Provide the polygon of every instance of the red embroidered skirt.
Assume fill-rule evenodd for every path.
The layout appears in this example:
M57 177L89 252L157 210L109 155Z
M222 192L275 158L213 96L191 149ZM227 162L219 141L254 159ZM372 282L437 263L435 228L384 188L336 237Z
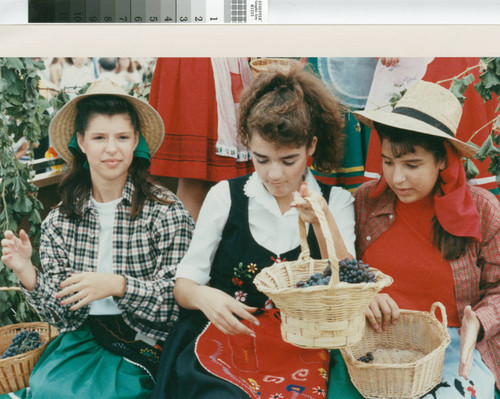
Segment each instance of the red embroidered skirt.
M213 72L210 58L158 58L152 82L149 101L162 117L165 127L165 138L159 149L152 159L150 171L153 175L183 178L190 178L216 182L254 172L252 162L236 162L235 158L215 155L218 122L216 96Z
M246 321L241 321L255 332L255 337L241 334L235 335L228 335L221 333L211 322L198 339L195 348L197 358L206 371L241 388L252 398L258 399L263 398L277 399L322 397L326 397L326 388L329 365L329 355L327 350L317 350L299 348L285 342L281 338L279 313L275 310L266 310L258 318L260 325L256 326Z

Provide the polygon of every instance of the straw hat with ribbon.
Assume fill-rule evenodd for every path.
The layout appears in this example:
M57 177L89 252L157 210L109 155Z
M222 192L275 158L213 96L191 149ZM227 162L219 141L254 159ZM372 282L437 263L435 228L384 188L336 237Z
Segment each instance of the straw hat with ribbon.
M140 132L144 138L146 144L150 154L153 155L162 143L164 136L164 127L163 122L160 116L154 108L144 101L127 94L123 88L116 83L106 79L93 82L84 94L76 97L64 105L57 113L52 120L49 126L49 133L52 145L57 152L62 158L68 162L72 160L71 152L68 146L75 133L75 123L77 112L77 103L84 98L97 95L111 95L121 97L128 101L135 109L138 116Z
M360 111L353 113L359 121L373 129L375 122L388 126L445 138L454 146L460 156L470 157L478 151L477 147L466 143L456 138L456 134L462 113L462 108L460 103L453 93L438 84L422 81L418 81L412 85L398 102L392 112L380 110Z
M462 142L455 137L462 113L462 107L457 98L448 90L443 87L433 83L422 81L418 81L408 89L391 112L376 110L355 112L354 115L363 123L374 129L374 122L401 129L445 138L458 152L452 151L451 146L445 145L447 157L447 167L440 172L440 184L441 192L436 192L433 197L436 216L442 227L450 234L462 237L472 237L481 242L481 223L479 214L472 195L467 187L465 172L459 156L469 157L475 154L478 150L475 146ZM376 199L386 190L388 185L383 173L378 183L371 188L369 196Z

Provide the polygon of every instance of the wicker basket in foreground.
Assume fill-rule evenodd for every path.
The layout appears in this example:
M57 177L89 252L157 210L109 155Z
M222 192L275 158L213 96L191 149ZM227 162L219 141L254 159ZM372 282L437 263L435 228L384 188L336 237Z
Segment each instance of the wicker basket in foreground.
M300 347L309 348L342 348L360 341L365 329L365 309L373 297L383 288L391 284L392 278L373 268L377 280L373 283L365 283L351 284L339 281L339 267L329 227L319 204L311 200L311 204L318 217L327 245L329 259L319 260L311 259L307 241L306 227L299 217L299 224L301 247L301 253L297 261L279 263L264 269L256 276L254 283L258 289L269 297L280 311L282 320L281 329L282 337L285 341ZM300 280L306 281L310 275L324 270L328 266L332 267L332 276L328 286L324 285L304 288L296 288L296 283Z
M447 328L447 320L444 306L438 302L432 305L430 312L402 310L400 318L397 323L379 334L368 325L363 338L359 343L348 348L342 349L342 354L347 366L349 374L354 385L365 398L394 399L408 399L419 398L431 390L441 381L444 358L446 348L450 342L450 338ZM372 363L366 363L356 360L368 352L372 352L374 359ZM440 323L434 315L436 307L440 308L444 322Z
M30 323L22 323L0 327L0 353L3 353L10 345L15 335L24 330L39 332L40 339L43 343L39 348L22 354L0 360L0 394L16 391L28 386L29 377L36 363L41 356L48 344L58 333L56 328L45 322L34 322Z

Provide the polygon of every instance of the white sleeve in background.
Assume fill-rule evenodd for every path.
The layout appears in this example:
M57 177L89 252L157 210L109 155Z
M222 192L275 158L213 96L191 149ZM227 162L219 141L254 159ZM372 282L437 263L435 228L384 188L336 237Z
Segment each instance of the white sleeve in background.
M329 203L329 207L337 225L344 242L349 253L354 257L356 257L355 246L355 227L354 204L354 198L349 192L339 187L333 186L331 189Z
M210 272L212 263L222 237L222 233L228 218L231 205L229 186L228 181L222 181L210 189L204 201L200 211L191 243L186 254L178 266L176 278L186 278L194 281L199 284L204 285L208 283L210 279Z

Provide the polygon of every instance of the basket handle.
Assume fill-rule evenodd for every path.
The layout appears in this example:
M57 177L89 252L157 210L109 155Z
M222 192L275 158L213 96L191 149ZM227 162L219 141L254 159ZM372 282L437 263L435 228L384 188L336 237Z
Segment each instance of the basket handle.
M435 312L436 308L439 307L440 309L443 321L442 322L444 328L447 329L447 317L446 310L444 306L441 302L434 302L431 307L430 313L437 319Z
M335 264L338 264L338 260L335 249L331 232L325 215L318 201L310 196L308 196L304 199L309 202L319 221L321 230L325 239L327 249L328 259L330 263L330 267ZM299 216L298 218L300 239L301 251L299 258L301 260L306 260L310 259L310 250L307 241L307 232L305 223ZM332 277L329 286L335 285L339 282L338 269L332 269Z

